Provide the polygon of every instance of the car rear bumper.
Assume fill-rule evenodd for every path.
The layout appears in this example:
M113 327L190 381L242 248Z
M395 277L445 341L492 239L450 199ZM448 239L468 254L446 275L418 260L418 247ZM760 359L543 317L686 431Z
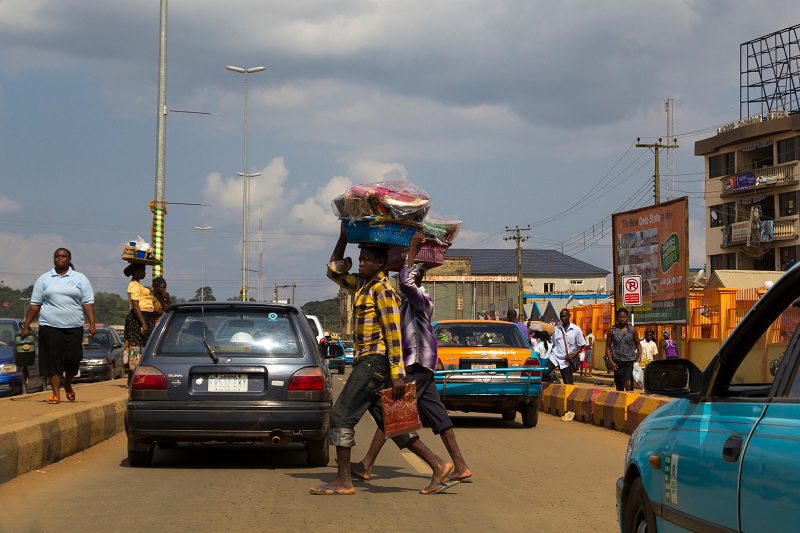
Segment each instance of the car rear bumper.
M328 359L328 365L329 369L336 369L345 368L346 364L346 360L342 358L340 359L336 358L338 359Z
M21 393L23 376L22 372L12 372L8 373L4 373L0 374L0 397L13 395Z
M331 406L330 402L310 402L300 405L296 402L261 401L257 402L221 402L129 401L126 417L126 432L131 439L142 441L263 441L273 444L283 444L293 441L318 440L326 437L329 426L329 417Z
M76 381L89 381L105 379L109 374L111 367L109 364L99 364L101 365L83 366L83 365L79 367L80 372L80 376L73 379Z

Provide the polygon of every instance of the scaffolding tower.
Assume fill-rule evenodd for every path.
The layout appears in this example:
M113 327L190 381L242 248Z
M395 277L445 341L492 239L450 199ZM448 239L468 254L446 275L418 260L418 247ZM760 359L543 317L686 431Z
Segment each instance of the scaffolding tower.
M777 113L791 114L800 112L800 23L741 44L740 49L740 119L757 116L764 118L771 118Z

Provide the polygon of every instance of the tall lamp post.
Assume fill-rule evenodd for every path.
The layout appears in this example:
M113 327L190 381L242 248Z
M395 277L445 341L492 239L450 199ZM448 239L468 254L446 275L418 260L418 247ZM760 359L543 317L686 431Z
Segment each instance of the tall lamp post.
M206 245L206 241L204 238L202 243L201 260L201 268L200 301L203 302L205 298L205 286L204 269L204 265ZM211 226L194 226L193 229L199 231L206 232L214 228Z
M229 65L225 68L229 71L243 75L244 104L243 111L243 172L239 173L243 180L243 213L242 217L243 223L242 262L242 286L240 292L240 297L241 301L247 301L248 268L247 255L248 208L249 196L249 185L248 178L253 177L260 174L248 174L247 139L247 112L248 96L247 83L248 75L254 73L266 70L266 67L261 66L246 68Z

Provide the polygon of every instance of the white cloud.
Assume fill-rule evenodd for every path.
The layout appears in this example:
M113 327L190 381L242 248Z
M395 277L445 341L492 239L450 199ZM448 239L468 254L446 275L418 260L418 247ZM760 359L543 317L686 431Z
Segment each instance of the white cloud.
M261 170L261 175L251 178L249 190L250 194L250 205L254 210L263 205L265 216L272 214L282 208L286 203L284 183L289 175L289 172L285 165L283 157L277 157ZM230 212L237 210L241 213L243 193L242 189L243 179L239 176L227 178L223 177L219 172L213 172L206 177L206 185L203 193L207 201L217 207ZM259 172L250 169L251 174Z
M351 163L349 166L351 174L354 180L359 183L367 183L380 181L399 180L404 180L408 179L408 172L405 166L396 162L385 162L370 160L358 160Z
M14 200L0 194L0 213L15 213L21 211L23 205Z

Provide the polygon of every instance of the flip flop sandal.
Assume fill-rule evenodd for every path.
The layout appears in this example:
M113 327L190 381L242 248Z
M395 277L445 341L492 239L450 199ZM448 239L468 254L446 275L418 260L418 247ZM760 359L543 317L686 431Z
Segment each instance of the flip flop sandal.
M427 488L435 487L434 490L428 492L424 492L425 489L419 491L420 494L425 495L438 494L442 493L446 490L458 484L460 482L456 480L456 481L439 482L430 484Z
M337 488L327 484L323 484L318 487L313 488L309 489L309 495L355 495L355 488L349 490L345 489L337 489Z
M454 476L451 474L452 475L448 475L446 479L449 481L457 481L461 483L473 483L472 475L465 477L461 477L461 478Z
M76 395L73 389L69 391L65 392L66 397L70 402L74 402L76 399Z
M52 396L47 399L47 403L50 404L57 404L60 402L60 398L55 396Z
M360 481L366 482L370 481L371 477L370 475L365 475L357 471L351 467L350 469L350 473L352 477L357 479Z

